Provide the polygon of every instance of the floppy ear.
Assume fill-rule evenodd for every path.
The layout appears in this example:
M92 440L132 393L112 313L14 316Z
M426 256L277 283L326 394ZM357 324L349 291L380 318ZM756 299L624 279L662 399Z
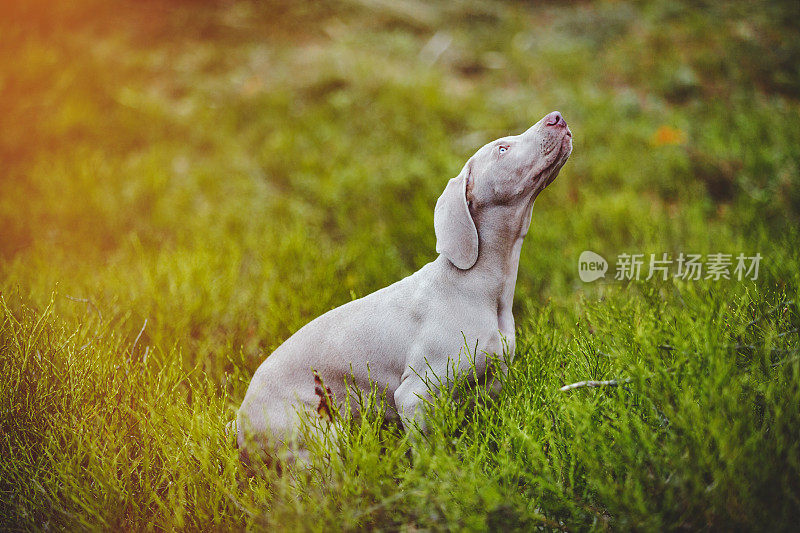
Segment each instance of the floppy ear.
M468 207L466 194L468 182L471 176L471 162L467 162L459 175L449 181L444 191L437 201L434 213L434 228L437 241L436 251L446 257L459 269L466 270L474 265L478 257L478 233Z

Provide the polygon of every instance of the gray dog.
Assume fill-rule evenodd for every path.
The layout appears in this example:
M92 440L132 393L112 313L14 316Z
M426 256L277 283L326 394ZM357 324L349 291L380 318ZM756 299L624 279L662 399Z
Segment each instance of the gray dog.
M572 151L572 135L560 112L551 112L522 134L501 138L480 148L448 184L436 203L434 214L437 258L409 276L374 293L331 310L302 327L271 354L256 371L237 416L238 445L244 457L257 453L268 457L283 448L288 462L307 459L307 452L298 431L302 411L328 419L349 393L345 383L367 393L375 387L386 393L387 419L399 417L408 432L415 424L425 431L422 403L430 397L430 382L440 383L454 371L465 372L474 362L478 377L489 372L506 372L505 364L491 364L490 354L502 354L505 347L509 361L515 349L515 328L512 305L522 244L529 228L534 200L556 177ZM472 358L463 357L464 344L477 347Z

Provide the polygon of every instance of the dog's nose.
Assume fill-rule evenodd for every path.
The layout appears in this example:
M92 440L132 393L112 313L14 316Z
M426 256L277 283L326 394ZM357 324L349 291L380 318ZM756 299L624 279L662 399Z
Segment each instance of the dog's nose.
M557 110L548 114L545 118L545 123L547 126L560 127L566 127L566 122L563 117Z

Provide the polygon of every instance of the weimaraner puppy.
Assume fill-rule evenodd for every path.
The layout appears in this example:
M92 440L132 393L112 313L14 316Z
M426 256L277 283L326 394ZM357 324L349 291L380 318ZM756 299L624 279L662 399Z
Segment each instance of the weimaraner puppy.
M255 453L267 460L281 448L288 462L308 457L298 432L302 412L326 418L341 405L353 386L366 393L375 388L386 393L387 420L398 417L408 432L415 424L425 431L422 403L430 397L430 383L447 383L454 371L466 372L474 362L477 375L506 370L505 364L493 364L490 355L506 353L504 360L509 362L515 347L515 326L512 305L522 244L530 224L534 201L540 192L554 180L572 151L572 135L560 112L551 112L522 134L501 138L483 146L467 162L459 174L450 180L435 205L434 226L439 256L416 272L394 284L332 310L308 323L277 348L257 369L237 415L238 444L245 461ZM471 357L464 357L464 345L477 348Z

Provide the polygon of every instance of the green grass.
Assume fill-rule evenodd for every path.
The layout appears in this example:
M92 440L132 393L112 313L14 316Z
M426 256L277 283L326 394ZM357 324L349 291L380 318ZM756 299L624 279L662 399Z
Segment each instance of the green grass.
M292 5L275 2L110 3L84 2L11 2L0 9L0 519L0 529L220 530L270 527L289 530L708 529L791 530L800 518L800 234L800 40L796 2L732 3L689 10L662 3L401 2L362 0ZM340 442L322 442L309 475L249 477L225 431L259 362L292 333L318 314L404 277L435 257L432 212L437 195L475 149L492 138L521 131L553 108L562 111L575 135L574 153L556 182L539 198L522 256L515 300L518 351L500 398L463 402L441 395L430 412L431 434L412 452L404 434L373 416L350 422ZM579 281L576 260L587 249L612 260L620 253L762 253L757 281ZM628 379L620 386L559 392L561 385L587 379ZM438 57L422 50L436 33L450 44ZM480 395L461 382L460 395Z

